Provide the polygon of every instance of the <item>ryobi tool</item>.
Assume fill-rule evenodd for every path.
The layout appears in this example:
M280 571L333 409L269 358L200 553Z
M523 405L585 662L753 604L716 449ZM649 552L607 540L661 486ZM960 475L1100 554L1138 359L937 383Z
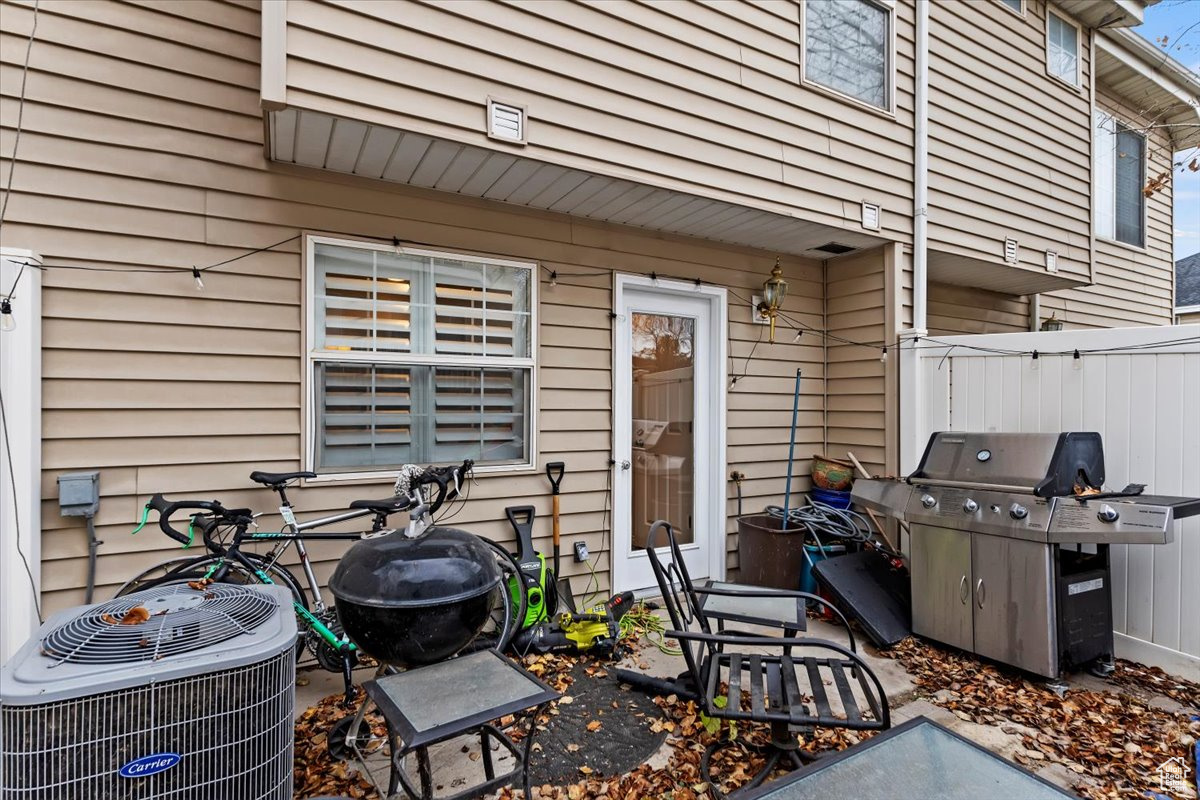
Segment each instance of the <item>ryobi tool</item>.
M518 593L517 580L524 581L527 603L526 613L521 623L522 630L548 618L557 608L557 598L554 573L548 569L545 556L533 549L532 532L535 510L534 506L514 506L505 508L505 513L516 534L518 549L516 556L520 569L520 575L509 579L509 590L515 601Z
M544 621L522 631L514 638L512 646L518 654L561 652L596 652L609 655L615 650L619 637L619 620L632 605L633 592L625 592L613 596L606 602L580 613L564 611L555 618Z

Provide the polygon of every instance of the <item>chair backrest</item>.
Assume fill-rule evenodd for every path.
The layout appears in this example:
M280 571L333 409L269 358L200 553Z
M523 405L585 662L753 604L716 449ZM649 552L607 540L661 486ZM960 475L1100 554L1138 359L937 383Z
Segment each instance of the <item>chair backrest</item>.
M674 630L694 632L691 626L693 622L702 634L712 632L701 610L699 599L694 589L682 552L670 523L661 519L652 524L648 533L646 551ZM703 691L703 680L700 668L704 648L713 646L681 640L679 643L689 670L699 691ZM670 562L664 565L660 556L660 548L669 551ZM666 539L665 543L659 541L660 536Z

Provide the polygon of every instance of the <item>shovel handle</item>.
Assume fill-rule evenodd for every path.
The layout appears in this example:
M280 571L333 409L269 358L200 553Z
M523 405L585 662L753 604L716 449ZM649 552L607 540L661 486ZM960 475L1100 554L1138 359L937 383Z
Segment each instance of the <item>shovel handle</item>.
M552 497L552 510L553 536L552 540L556 555L560 544L560 496L556 492Z
M551 484L552 494L557 496L560 492L560 484L565 472L565 462L547 462L546 469L547 476Z

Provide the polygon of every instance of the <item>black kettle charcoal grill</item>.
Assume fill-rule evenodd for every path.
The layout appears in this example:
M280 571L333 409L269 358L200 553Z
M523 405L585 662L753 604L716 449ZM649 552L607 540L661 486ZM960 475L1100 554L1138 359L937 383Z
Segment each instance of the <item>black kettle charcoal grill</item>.
M1200 499L1135 494L1140 488L1078 496L1101 488L1105 478L1102 442L1099 433L976 433L942 432L933 434L917 469L907 480L858 480L853 489L853 502L907 521L911 532L909 563L912 581L913 632L1054 679L1067 670L1093 664L1105 669L1113 656L1112 603L1108 545L1117 543L1164 544L1173 540L1175 520L1200 514Z
M432 664L452 656L468 645L484 627L493 609L493 594L501 589L502 572L489 546L473 534L454 528L434 527L411 539L402 530L357 542L341 559L329 582L341 623L349 639L368 654L384 663L407 666Z

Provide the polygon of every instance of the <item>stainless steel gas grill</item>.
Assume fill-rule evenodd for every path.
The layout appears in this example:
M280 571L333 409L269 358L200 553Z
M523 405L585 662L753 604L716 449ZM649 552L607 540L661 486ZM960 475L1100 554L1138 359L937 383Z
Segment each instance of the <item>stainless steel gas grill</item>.
M1104 491L1104 460L1100 434L1088 432L1049 434L940 432L932 435L918 468L907 480L858 480L853 489L853 501L905 521L910 527L909 564L912 581L913 632L1053 679L1078 666L1111 664L1113 650L1111 589L1108 545L1116 543L1164 544L1173 540L1173 521L1200 513L1200 499L1144 495L1136 484L1116 492Z

